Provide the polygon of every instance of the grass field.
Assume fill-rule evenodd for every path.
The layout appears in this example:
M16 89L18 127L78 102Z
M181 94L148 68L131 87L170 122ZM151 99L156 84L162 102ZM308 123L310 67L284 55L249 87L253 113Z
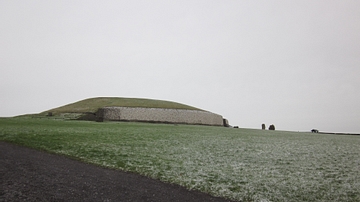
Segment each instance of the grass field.
M0 140L14 143L72 157L84 161L104 166L138 173L167 182L179 184L190 189L194 189L235 200L253 201L360 201L360 136L332 135L276 131L267 131L247 129L239 129L220 127L120 122L89 122L23 118L0 118Z

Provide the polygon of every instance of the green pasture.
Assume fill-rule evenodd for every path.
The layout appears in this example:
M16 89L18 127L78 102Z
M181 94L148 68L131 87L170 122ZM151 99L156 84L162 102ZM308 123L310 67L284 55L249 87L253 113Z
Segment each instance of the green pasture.
M120 122L106 122L100 123L94 122L28 118L0 118L0 141L12 142L17 144L66 156L102 166L133 172L166 182L173 183L233 200L245 201L360 201L360 136L334 135L246 129L239 129L220 127Z

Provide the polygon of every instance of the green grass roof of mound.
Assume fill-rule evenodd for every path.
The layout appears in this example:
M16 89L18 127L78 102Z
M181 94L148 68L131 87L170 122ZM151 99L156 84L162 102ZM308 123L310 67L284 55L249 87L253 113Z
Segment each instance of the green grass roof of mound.
M108 107L131 107L154 108L178 109L195 110L199 110L204 111L201 109L186 105L174 102L168 101L150 99L130 98L108 97L101 97L97 98L93 98L87 99L56 108L44 112L51 112L55 114L64 113L81 113L90 112L95 113L99 108Z

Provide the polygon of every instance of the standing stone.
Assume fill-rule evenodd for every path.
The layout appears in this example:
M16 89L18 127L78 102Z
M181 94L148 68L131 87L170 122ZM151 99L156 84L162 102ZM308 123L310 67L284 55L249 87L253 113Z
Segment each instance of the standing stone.
M270 125L269 128L269 130L275 130L275 126L274 125Z
M227 119L223 119L223 126L225 127L229 127L230 126Z
M266 128L265 124L262 124L262 130L265 130Z

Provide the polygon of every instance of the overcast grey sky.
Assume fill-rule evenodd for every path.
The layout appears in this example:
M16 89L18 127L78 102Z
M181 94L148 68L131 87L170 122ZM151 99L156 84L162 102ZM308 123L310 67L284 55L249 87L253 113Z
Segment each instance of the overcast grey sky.
M307 131L316 128L322 131L345 132L360 132L360 0L303 0L263 1L183 0L179 1L157 0L142 1L40 0L0 0L0 117L40 112L87 98L100 96L149 98L174 101L198 107L224 116L231 124L244 128L261 128L262 123L275 125L278 130Z

